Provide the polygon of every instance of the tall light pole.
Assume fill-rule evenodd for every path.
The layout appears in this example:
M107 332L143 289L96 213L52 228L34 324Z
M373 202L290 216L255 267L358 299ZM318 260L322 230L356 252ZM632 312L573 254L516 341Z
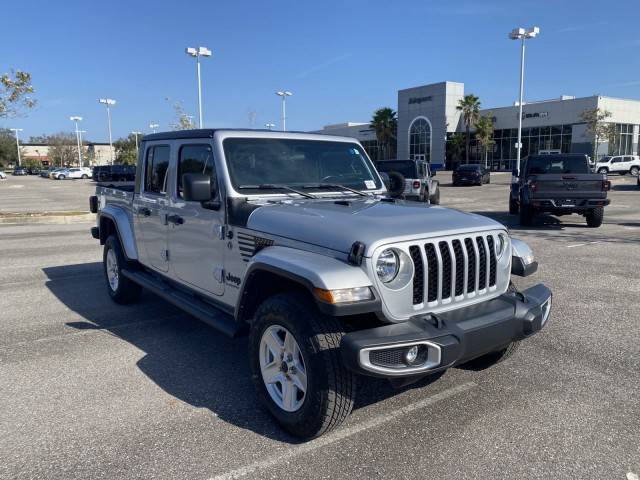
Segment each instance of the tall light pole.
M11 128L10 130L14 131L16 139L17 152L18 166L21 166L21 157L19 143L19 132L24 130L21 128Z
M82 165L82 157L81 152L80 135L78 125L78 121L82 121L82 117L78 116L71 116L69 119L75 123L75 129L77 145L78 153L78 166L81 167Z
M132 131L131 134L133 134L135 136L135 140L136 152L137 152L139 148L138 141L138 135L142 135L142 132L138 131Z
M86 131L86 130L78 130L78 136L80 148L82 150L83 147L82 134L87 132ZM79 166L82 167L82 164Z
M523 104L524 71L525 47L525 40L536 37L540 31L539 27L534 26L528 29L522 28L514 28L509 34L509 38L513 40L520 40L521 42L520 82L519 95L519 107L518 130L516 169L519 175L520 170L522 139L522 126Z
M291 96L292 92L285 90L283 91L277 91L276 94L282 98L282 131L286 131L286 97Z
M156 133L156 129L159 128L160 125L157 123L153 123L153 122L149 124L149 127L152 131L152 133Z
M196 58L197 72L198 96L199 125L199 128L203 128L202 96L201 85L201 76L200 57L209 57L212 55L212 51L205 47L201 47L203 46L197 48L189 47L185 49L186 54Z
M112 133L111 122L110 107L116 104L115 100L107 98L100 98L99 103L106 105L108 120L109 141L110 147L111 163L113 166L114 160L114 154L112 140Z
M265 123L264 127L268 129L269 130L273 130L271 129L275 127L275 124L273 123Z

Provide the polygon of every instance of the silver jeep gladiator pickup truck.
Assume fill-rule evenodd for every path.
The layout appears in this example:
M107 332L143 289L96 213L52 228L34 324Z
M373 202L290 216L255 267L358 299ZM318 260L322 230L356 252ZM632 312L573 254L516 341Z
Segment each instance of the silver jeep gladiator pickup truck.
M134 185L100 185L89 203L98 220L91 233L104 247L103 260L108 293L115 302L125 304L136 301L143 287L230 336L248 333L250 365L258 396L275 419L291 434L313 439L342 423L354 405L357 375L384 377L399 385L469 362L497 362L511 354L521 340L539 331L549 319L552 292L541 284L520 292L509 282L512 274L526 276L538 269L531 250L522 242L511 238L504 226L488 218L437 206L388 198L383 181L360 144L352 138L285 132L201 129L148 135L142 140Z

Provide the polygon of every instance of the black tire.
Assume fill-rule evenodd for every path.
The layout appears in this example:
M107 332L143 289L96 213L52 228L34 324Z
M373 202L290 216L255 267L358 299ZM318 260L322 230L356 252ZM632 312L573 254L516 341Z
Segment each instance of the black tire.
M396 198L401 197L404 193L406 186L405 176L400 173L392 170L389 174L389 193L391 197Z
M430 203L434 205L439 205L440 203L440 191L439 187L436 187L435 192L430 198Z
M533 208L530 206L521 204L519 208L519 223L524 226L531 226L533 222L534 212Z
M355 375L346 369L342 363L339 346L344 332L343 326L336 318L327 316L318 311L311 301L303 293L282 293L269 298L259 306L252 324L249 337L249 358L253 381L260 399L271 414L284 429L293 435L306 439L315 438L340 425L352 410L356 391ZM275 325L284 327L294 336L302 354L307 374L307 390L302 404L297 411L289 412L279 407L268 392L263 379L260 366L260 345L263 333L270 327Z
M86 179L89 177L85 174L84 173L81 177L81 179Z
M463 364L461 367L472 370L482 370L502 362L506 360L516 352L520 346L521 341L517 340L512 342L505 347L497 351L489 353L471 360ZM511 281L506 292L518 293L519 291Z
M66 176L65 178L65 175L58 175L57 179L60 180L65 180Z
M600 167L602 168L599 168L597 173L602 174L608 174L608 169L604 167Z
M116 235L112 235L107 238L104 246L103 257L103 269L109 295L113 301L119 304L129 304L135 302L140 296L142 289L140 286L122 275L122 268L130 264L126 259L123 253L118 237ZM107 267L109 251L114 251L118 279L115 288L109 280L108 265Z
M487 178L487 179L486 183L489 184L491 183L491 179L489 175Z
M636 176L637 177L640 173L640 168L636 166L632 166L629 172L632 176Z
M509 214L513 215L517 215L519 212L519 207L518 202L510 196L509 197Z
M601 226L603 221L604 211L604 207L598 207L588 211L585 215L588 227L593 228L597 228Z

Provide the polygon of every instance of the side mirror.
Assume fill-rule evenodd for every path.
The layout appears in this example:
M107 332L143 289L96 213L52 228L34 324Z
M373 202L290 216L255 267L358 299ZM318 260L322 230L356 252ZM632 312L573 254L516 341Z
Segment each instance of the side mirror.
M209 202L214 196L212 189L211 177L209 175L193 173L184 174L182 178L183 182L183 197L186 201L203 202Z
M386 189L389 190L390 188L390 178L387 172L379 172L379 174L384 184Z

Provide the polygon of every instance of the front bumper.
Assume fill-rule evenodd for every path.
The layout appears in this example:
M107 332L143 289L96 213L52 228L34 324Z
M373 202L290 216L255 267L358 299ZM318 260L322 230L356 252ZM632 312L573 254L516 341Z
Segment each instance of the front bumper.
M431 314L411 319L407 322L352 332L344 336L341 343L342 358L348 369L360 374L382 377L406 377L416 375L423 375L442 370L505 347L511 342L525 338L538 332L547 322L550 314L552 293L545 285L539 284L519 293L507 292L499 297L482 303L435 315ZM419 364L403 364L404 353L413 346L418 346L423 353Z

